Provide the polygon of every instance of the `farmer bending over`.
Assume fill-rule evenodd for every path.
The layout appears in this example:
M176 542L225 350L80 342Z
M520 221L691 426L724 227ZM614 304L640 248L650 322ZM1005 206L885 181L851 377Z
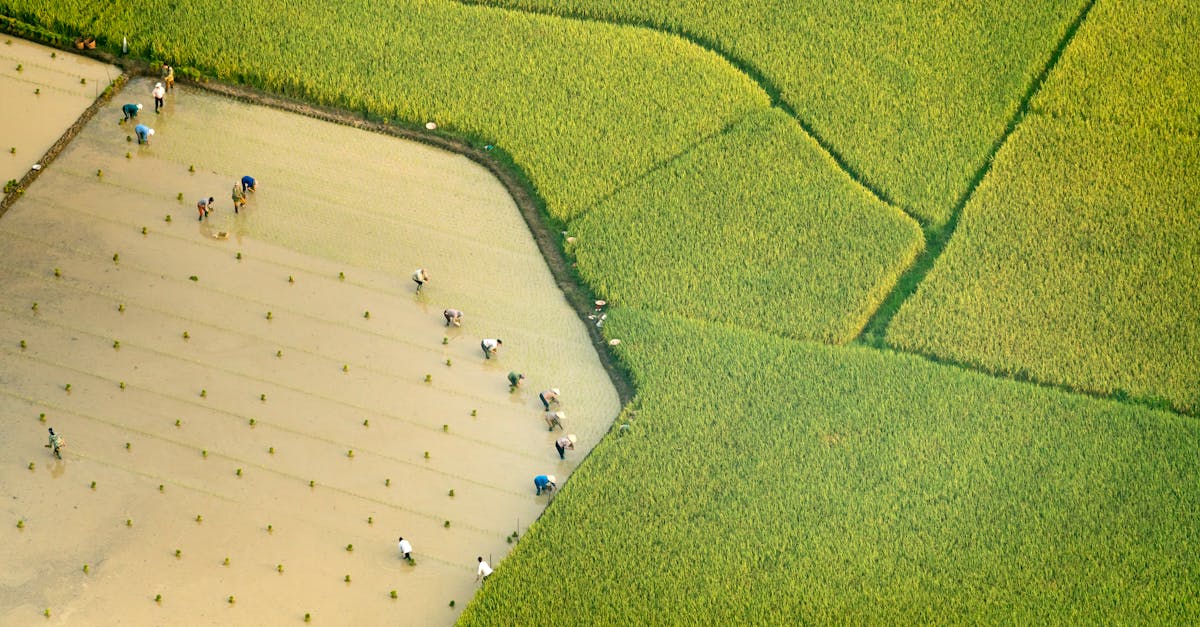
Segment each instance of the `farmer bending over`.
M550 390L541 392L539 398L543 404L546 411L549 411L551 403L558 404L559 400L560 391L557 387Z
M486 359L490 359L493 354L497 353L499 347L503 344L501 339L493 338L489 338L481 340L481 347Z
M453 325L457 327L461 326L463 315L461 311L454 309L446 309L443 313L445 318L447 327Z
M430 277L429 273L423 268L419 268L413 272L411 278L417 285L416 292L419 294L425 282L429 281Z
M138 139L138 144L148 144L151 136L155 134L154 129L150 128L143 124L139 124L134 128Z
M565 419L565 414L561 411L554 412L548 412L543 416L548 426L548 431L552 431L556 426L560 429L564 429L561 420Z
M534 478L535 487L537 491L536 494L539 496L544 491L551 494L556 488L556 477L553 475L540 475Z
M561 459L565 459L565 450L574 450L577 439L576 435L570 434L558 439L555 444L556 449Z
M126 104L121 108L124 115L122 122L127 121L136 117L142 108L142 104Z

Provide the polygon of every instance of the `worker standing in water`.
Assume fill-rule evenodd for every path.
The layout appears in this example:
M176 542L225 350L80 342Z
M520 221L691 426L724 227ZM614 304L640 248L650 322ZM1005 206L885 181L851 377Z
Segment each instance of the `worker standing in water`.
M461 311L454 309L446 309L443 313L446 323L447 328L452 325L457 327L461 326L463 315Z
M543 416L548 426L548 431L553 431L556 426L560 429L564 429L562 422L565 418L564 412L560 411L553 412L548 412Z
M510 387L510 392L518 388L525 379L525 375L514 371L510 371L507 376Z
M236 215L238 213L240 208L244 207L246 203L245 197L245 193L237 183L235 183L232 188L232 198Z
M535 489L537 490L536 495L540 496L542 492L552 493L556 488L556 477L553 475L540 475L534 478Z
M155 134L155 130L143 124L138 124L135 128L135 133L138 139L138 144L149 144L150 138Z
M242 177L241 181L241 185L243 192L256 192L256 185L257 187L256 179L248 175Z
M498 352L498 348L503 344L502 340L497 338L486 338L481 341L481 349L482 349L486 359L490 359L492 355Z
M45 446L50 448L52 453L56 458L61 459L60 449L64 447L66 443L64 439L60 435L56 434L53 428L49 428L49 443Z
M565 450L574 450L577 440L577 436L573 434L569 434L564 437L558 439L555 444L556 449L561 459L565 459Z
M130 103L123 105L122 110L124 117L122 121L123 122L136 118L142 107L141 103L137 104Z
M430 280L430 276L426 269L420 268L413 272L411 278L417 285L416 292L420 293L424 284Z
M162 83L158 82L152 90L152 95L155 102L155 113L160 113L160 109L166 105L164 100L166 91Z
M549 389L551 390L544 391L539 394L539 398L543 404L546 411L549 411L551 404L559 404L560 389L556 388Z

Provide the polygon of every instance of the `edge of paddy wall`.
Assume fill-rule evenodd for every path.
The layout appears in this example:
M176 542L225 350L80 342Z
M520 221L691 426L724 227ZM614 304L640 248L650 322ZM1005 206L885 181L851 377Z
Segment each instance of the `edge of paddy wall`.
M599 329L587 316L594 311L594 295L581 280L564 254L560 241L560 226L545 212L545 204L520 166L498 147L487 150L473 145L462 139L427 130L400 126L346 110L316 105L268 93L254 88L191 77L192 71L176 67L176 82L240 101L425 144L463 156L486 169L499 180L515 203L558 287L587 330L593 346L618 395L622 407L628 406L636 394L630 375L611 353ZM0 16L0 32L114 65L122 69L122 73L76 120L39 161L43 170L75 137L99 110L118 94L131 78L139 76L158 76L158 63L116 55L100 49L77 50L64 43L69 40L5 16ZM31 170L18 182L18 189L0 198L0 218L41 172Z

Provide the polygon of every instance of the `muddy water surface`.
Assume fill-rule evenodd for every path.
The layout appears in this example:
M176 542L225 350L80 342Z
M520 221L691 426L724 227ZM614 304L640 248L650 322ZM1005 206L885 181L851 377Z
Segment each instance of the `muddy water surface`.
M0 34L0 151L0 181L20 179L29 169L95 99L111 81L121 74L119 69L90 59Z
M8 260L0 269L0 489L6 521L0 567L0 624L132 624L277 624L301 621L306 612L325 624L449 624L478 588L473 581L477 554L501 564L512 532L523 533L548 502L533 495L532 476L552 472L563 482L616 416L619 402L580 324L557 289L512 201L497 181L466 159L422 146L177 88L152 124L158 131L148 146L126 140L131 131L118 124L120 103L148 94L151 84L139 79L98 116L0 221L0 246ZM579 449L560 462L541 417L539 389L562 388L568 429L579 436ZM241 213L232 212L231 186L246 173L260 182ZM63 461L54 460L43 446L48 425L68 439ZM484 336L504 339L498 358L485 361L478 344ZM401 534L414 543L416 566L400 561L395 544ZM467 312L462 328L445 328L441 313L448 306ZM526 386L510 394L505 376L510 369L526 373ZM196 199L216 197L217 211L197 221ZM418 295L409 274L427 267L433 278Z

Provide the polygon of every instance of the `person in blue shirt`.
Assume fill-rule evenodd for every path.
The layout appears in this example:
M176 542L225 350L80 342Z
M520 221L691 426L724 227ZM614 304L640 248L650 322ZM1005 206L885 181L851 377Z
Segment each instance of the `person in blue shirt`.
M540 496L543 491L551 493L556 489L556 477L553 475L540 475L534 478L535 487L537 491L536 494Z
M124 118L122 122L129 120L136 117L142 108L142 104L125 104L122 108Z
M143 124L139 124L134 128L137 135L139 144L148 144L150 137L154 135L155 133L154 129L150 128Z
M243 192L247 191L252 192L256 191L256 181L252 176L247 175L242 177L241 184Z

